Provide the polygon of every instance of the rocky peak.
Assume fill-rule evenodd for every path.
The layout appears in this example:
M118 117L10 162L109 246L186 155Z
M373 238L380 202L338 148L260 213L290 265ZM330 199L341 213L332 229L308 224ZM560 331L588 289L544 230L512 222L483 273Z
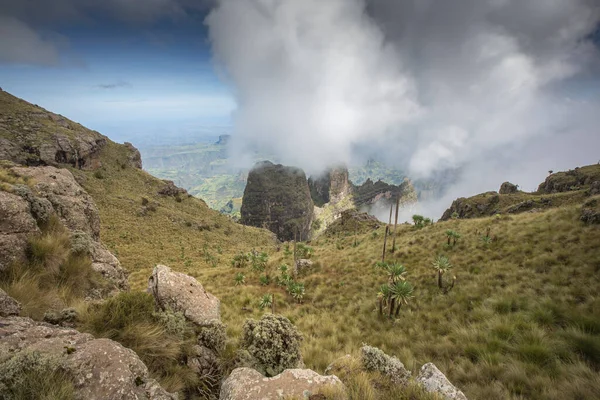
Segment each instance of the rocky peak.
M306 240L309 236L311 223L313 218L313 204L305 173L301 169L280 165L276 165L268 161L264 161L256 164L249 173L246 187L244 192L241 210L241 223L247 225L266 228L275 233L280 240L293 240L296 236L297 240Z
M308 180L311 196L316 206L321 207L327 203L335 204L341 201L346 196L352 192L352 186L349 180L349 174L348 169L344 166L330 168L321 175L314 177L311 176Z

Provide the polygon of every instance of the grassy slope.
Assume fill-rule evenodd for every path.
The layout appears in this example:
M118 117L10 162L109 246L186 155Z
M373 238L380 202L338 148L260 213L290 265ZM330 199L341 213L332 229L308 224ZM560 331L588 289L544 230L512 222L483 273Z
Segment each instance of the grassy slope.
M272 245L272 235L267 231L235 224L230 219L207 207L205 203L195 198L183 196L180 203L173 197L160 196L156 193L163 185L162 181L142 171L132 168L120 169L118 160L123 159L127 156L126 148L111 142L102 153L103 165L101 172L103 179L98 179L95 172L72 170L75 175L84 177L83 186L93 197L99 209L101 218L101 239L119 258L124 267L131 271L130 282L134 289L143 289L154 265L162 263L180 271L196 274L205 269L215 271L214 265L228 265L234 254L240 251L248 251L253 247L263 248ZM142 197L148 198L149 202L158 204L156 211L143 216L138 215L142 205ZM210 282L206 282L208 288L212 290Z
M174 199L152 195L160 186L159 181L139 171L114 169L106 162L105 179L96 179L88 172L85 187L96 199L102 218L102 238L132 272L131 282L134 289L143 289L154 264L160 262L194 276L222 301L222 315L233 344L240 336L243 322L249 317L258 318L262 313L257 306L260 295L275 293L276 311L289 317L304 334L303 355L307 366L321 372L338 356L356 352L364 341L399 357L414 373L424 362L433 361L471 398L506 399L534 398L553 399L596 398L600 393L600 381L596 372L600 365L600 300L596 297L600 283L600 229L580 224L578 206L572 203L542 212L476 219L441 222L417 231L407 225L400 226L398 232L398 251L389 257L402 263L409 269L408 279L416 286L413 304L403 310L396 322L380 318L375 311L377 289L387 278L372 266L380 257L383 229L359 235L357 248L352 235L323 236L314 242L316 267L312 273L299 279L306 284L307 295L303 304L297 305L281 287L260 285L257 273L245 270L247 285L234 286L234 275L240 271L230 267L230 259L239 251L256 247L270 253L271 276L281 263L293 264L292 257L272 245L264 231L236 225L192 198L185 198L180 204ZM438 253L448 254L457 276L457 286L445 296L438 291L431 263ZM142 195L161 203L157 212L145 217L136 216ZM445 232L449 228L462 235L455 249L445 249ZM187 221L222 226L201 232L185 225ZM479 239L489 226L494 241L488 247ZM120 149L109 148L107 159L121 157ZM210 256L218 260L213 268Z

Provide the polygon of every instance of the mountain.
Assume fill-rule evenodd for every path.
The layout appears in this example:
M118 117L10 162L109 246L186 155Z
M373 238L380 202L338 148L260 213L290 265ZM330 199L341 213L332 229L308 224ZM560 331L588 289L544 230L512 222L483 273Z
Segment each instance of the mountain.
M600 283L600 191L596 180L579 176L595 176L595 165L551 177L553 183L574 175L576 182L545 184L538 194L513 192L508 184L501 192L476 196L487 208L429 224L389 226L355 210L347 211L311 242L297 243L296 255L291 243L277 243L268 230L237 224L175 186L139 169L134 150L70 121L50 119L47 111L0 91L0 140L3 148L0 175L0 229L17 226L31 228L26 258L0 274L0 289L22 304L21 317L0 315L0 392L11 378L27 382L23 398L35 398L42 388L52 388L55 399L79 398L63 394L90 388L89 381L105 375L110 383L122 378L122 387L139 398L162 394L156 385L183 398L218 396L222 381L228 389L244 387L231 384L240 373L263 391L265 383L291 382L290 374L269 378L238 367L252 367L251 352L263 337L270 347L263 348L265 357L279 355L274 351L294 339L294 357L318 373L335 373L345 386L350 400L400 399L433 400L420 381L438 371L454 385L469 399L596 399L600 390L600 303L597 294ZM103 283L91 268L93 259L85 250L98 242L127 270L130 289L106 300L86 299L82 293ZM180 306L176 298L219 304L220 325L190 326L181 308L166 313L158 304ZM551 207L534 206L535 212L508 213L505 208L542 197L551 201ZM46 208L63 217L52 226L37 223ZM81 200L81 207L59 206L58 200ZM344 395L323 389L319 398L337 399ZM180 289L172 299L164 288L165 281ZM222 349L217 358L198 342ZM285 341L278 342L271 329L286 332ZM40 357L47 349L56 352L57 360ZM0 291L0 307L11 301ZM89 389L84 398L92 398L100 391ZM498 195L498 202L488 207L487 199ZM47 372L58 360L64 368ZM25 235L25 229L11 230L11 235ZM190 302L193 317L203 317ZM76 371L77 380L68 380L70 371ZM25 224L8 225L13 217ZM288 334L291 324L301 333ZM315 377L304 370L297 376ZM296 265L297 255L305 260Z

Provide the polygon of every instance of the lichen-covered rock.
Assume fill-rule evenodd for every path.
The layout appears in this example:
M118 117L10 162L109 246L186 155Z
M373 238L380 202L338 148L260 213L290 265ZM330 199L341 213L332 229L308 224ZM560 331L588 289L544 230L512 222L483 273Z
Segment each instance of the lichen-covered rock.
M66 327L74 327L74 324L78 316L78 314L76 310L72 308L67 308L60 311L52 311L54 310L47 311L44 315L44 321L54 325L58 325Z
M148 292L153 295L158 307L163 310L167 309L182 312L187 319L199 326L208 325L214 320L220 320L220 301L214 296L206 291L200 283L195 279L185 274L171 271L169 267L162 265L157 265L154 269L148 283Z
M244 361L254 368L268 376L274 376L289 368L297 368L302 365L302 360L300 352L300 346L302 339L301 334L291 322L286 318L280 315L266 314L258 321L251 319L246 320L243 327L243 333L241 347L242 354L250 357Z
M343 392L345 388L342 382L335 376L322 376L311 370L307 369L289 369L276 376L270 378L266 378L258 372L250 368L236 368L222 384L219 400L251 400L282 399L287 398L306 399L323 389L333 387L338 389Z
M70 171L53 167L15 167L11 169L19 176L29 177L33 181L32 192L36 197L46 199L52 206L54 211L69 230L73 231L78 230L90 234L93 239L98 241L100 236L100 220L98 210L91 196L78 184Z
M73 329L62 328L45 323L36 322L28 318L10 317L3 320L0 329L0 365L5 365L23 353L39 354L56 361L73 381L75 390L75 399L89 400L122 399L139 400L143 399L164 400L173 400L178 397L167 392L153 379L149 376L148 369L134 352L109 339L94 339L92 335L79 332ZM0 382L4 384L11 382ZM0 376L0 381L4 378Z
M16 300L9 296L4 290L0 289L0 317L4 317L13 316L19 315L21 310L21 304Z
M361 362L366 371L377 371L389 377L393 383L402 385L406 384L411 375L410 371L406 370L406 369L401 361L395 357L390 356L386 354L381 350L375 347L364 345L361 349Z
M92 260L92 267L95 271L100 273L106 280L112 284L114 291L129 291L128 275L127 271L122 267L118 259L103 246L100 242L92 241L91 244L90 253Z
M188 367L190 368L199 375L205 377L212 377L217 378L221 376L222 372L221 363L216 353L207 347L198 345L194 345L192 349L192 353L188 355L187 362Z
M313 218L314 207L307 181L305 174L301 169L279 165L266 161L255 165L249 173L246 187L244 191L241 210L241 224L265 228L276 234L279 240L287 241L296 239L300 241L308 239Z
M518 191L518 186L509 182L503 182L501 186L499 192L499 194L510 194L517 193Z
M468 400L464 393L451 384L444 374L432 363L427 363L421 367L419 374L416 381L421 384L426 391L431 393L435 393L448 400Z
M27 238L31 235L40 232L35 220L30 213L28 204L24 199L17 195L0 190L0 271L6 270L11 263L24 260L27 243Z

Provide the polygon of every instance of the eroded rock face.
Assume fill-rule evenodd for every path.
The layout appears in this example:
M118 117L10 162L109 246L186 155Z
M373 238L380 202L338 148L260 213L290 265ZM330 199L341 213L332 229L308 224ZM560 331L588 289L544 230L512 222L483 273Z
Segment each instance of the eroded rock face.
M468 400L464 393L451 384L444 374L432 363L427 363L421 367L417 380L423 387L427 391L431 393L435 393L440 395L447 400Z
M553 173L554 174L549 175L543 183L539 185L538 192L543 193L552 193L565 192L582 189L586 186L591 185L595 182L600 180L600 165L588 165L590 166L579 167L569 171Z
M49 201L58 216L69 230L77 230L85 232L91 235L94 240L99 240L100 234L100 220L98 210L92 198L76 181L70 171L53 167L15 167L11 169L20 176L29 177L34 183L32 191L36 197L43 198Z
M499 206L500 198L498 193L492 191L468 198L462 197L454 200L450 208L445 211L441 218L442 221L450 220L455 212L459 218L473 218L493 215L499 212Z
M148 283L148 292L153 295L158 306L164 310L168 308L177 312L182 312L187 319L199 326L210 325L213 320L220 320L220 301L214 296L206 291L200 283L195 279L185 274L171 271L169 267L162 265L157 265L154 269Z
M79 248L83 240L85 247L76 249L91 256L93 269L100 273L113 286L89 296L93 298L104 297L112 292L129 289L127 273L121 266L119 260L106 249L99 241L100 231L100 219L98 210L91 196L76 182L74 177L68 170L51 167L11 167L10 171L21 177L29 177L30 186L22 185L12 185L12 193L0 191L0 270L5 269L12 261L24 261L28 239L32 235L40 233L38 226L42 226L52 215L57 215L72 234L71 242L76 235Z
M219 400L253 400L276 399L290 398L307 399L312 395L317 393L321 389L328 387L337 387L344 390L344 384L335 376L322 376L311 370L307 369L290 369L286 370L280 374L271 378L266 378L255 370L248 368L236 368L222 384Z
M40 232L35 220L30 213L28 204L24 199L17 195L0 190L0 271L6 270L11 263L25 260L25 252L27 245L27 238L32 235Z
M54 358L73 380L75 389L75 398L89 400L122 399L139 400L137 399L173 400L178 397L165 391L154 379L150 378L147 368L134 352L109 339L94 339L92 335L79 332L73 329L63 328L21 317L10 317L2 320L0 331L0 365L23 352L35 352Z
M21 304L16 300L9 296L4 290L0 289L0 317L16 316L20 314L21 308Z
M286 241L295 239L303 241L309 237L314 208L305 174L301 169L279 165L266 161L255 165L249 174L246 187L244 192L241 210L241 224L265 228L276 234L279 240Z
M321 208L324 204L329 203L336 204L352 192L352 186L349 180L349 173L347 167L337 167L331 168L321 175L317 177L312 177L308 179L308 183L311 195L315 205Z

